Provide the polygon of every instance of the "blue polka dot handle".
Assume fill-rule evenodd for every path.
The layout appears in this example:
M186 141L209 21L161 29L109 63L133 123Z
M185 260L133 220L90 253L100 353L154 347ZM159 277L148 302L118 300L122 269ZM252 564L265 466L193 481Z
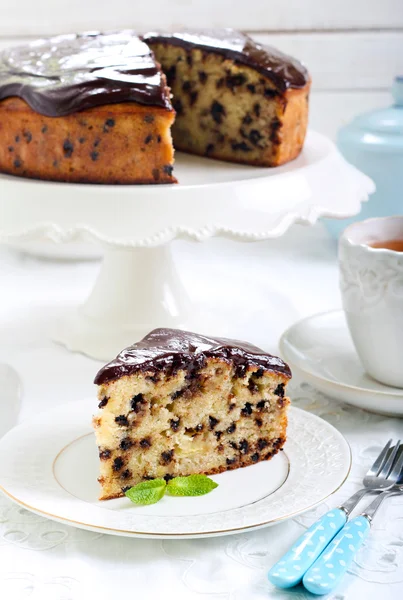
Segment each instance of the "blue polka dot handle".
M324 515L321 519L316 522L297 540L289 551L271 569L268 574L269 581L277 587L284 588L289 588L299 584L305 573L318 557L329 543L345 524L347 519L345 512L340 509L333 509Z
M323 595L329 593L340 583L348 568L351 564L358 550L369 533L370 527L368 519L363 516L358 516L347 523L347 525L342 529L303 577L303 583L306 589L310 592L317 595Z

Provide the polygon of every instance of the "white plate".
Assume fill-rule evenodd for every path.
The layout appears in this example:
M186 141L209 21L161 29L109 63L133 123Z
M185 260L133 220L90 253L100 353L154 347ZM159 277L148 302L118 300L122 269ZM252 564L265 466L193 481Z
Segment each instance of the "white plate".
M403 416L403 389L390 387L376 381L366 374L355 351L342 310L313 315L294 324L282 336L280 342L280 351L286 362L308 382L324 393L337 400L343 401L370 411L391 416Z
M97 450L90 424L95 400L86 400L57 407L10 431L0 442L0 455L8 458L0 462L0 489L15 502L34 512L77 527L112 534L137 537L175 538L223 535L273 524L307 510L321 502L340 487L348 475L352 463L349 446L341 434L329 424L316 416L296 408L290 410L288 437L285 449L270 461L214 476L220 487L204 497L182 498L165 497L157 504L145 507L136 507L126 498L101 502L97 500L99 490L97 482L98 466Z

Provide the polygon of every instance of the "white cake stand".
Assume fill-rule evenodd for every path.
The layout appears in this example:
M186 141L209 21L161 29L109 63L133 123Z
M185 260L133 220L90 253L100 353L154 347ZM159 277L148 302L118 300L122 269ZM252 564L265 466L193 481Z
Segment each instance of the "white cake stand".
M47 239L60 243L75 240L92 240L104 245L104 260L99 277L89 298L74 314L67 316L57 328L55 339L75 351L80 351L97 359L106 360L153 328L162 326L205 330L186 296L170 254L170 240L181 238L202 241L214 235L246 242L281 236L294 222L312 224L320 217L346 217L359 213L360 205L375 189L371 180L346 162L330 141L318 133L309 132L301 157L287 165L274 169L260 168L231 164L177 153L175 173L180 181L178 185L112 186L69 184L31 180L0 175L0 241L7 243Z

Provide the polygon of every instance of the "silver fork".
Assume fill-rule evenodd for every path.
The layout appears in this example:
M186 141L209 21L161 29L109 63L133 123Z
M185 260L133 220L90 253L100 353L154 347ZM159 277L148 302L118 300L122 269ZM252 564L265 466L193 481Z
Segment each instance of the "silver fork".
M282 588L292 587L300 583L304 575L316 560L325 548L345 525L351 512L359 502L366 494L376 492L383 492L391 489L398 481L403 465L403 445L398 441L392 448L392 440L389 440L363 479L363 488L358 491L339 507L331 510L315 523L296 541L292 547L269 571L268 578L275 586Z
M337 534L319 557L308 570L303 577L303 584L308 591L317 595L329 594L339 584L353 561L356 554L369 534L373 519L377 511L385 499L392 495L403 494L402 478L403 474L403 445L396 451L397 444L394 449L396 457L398 451L400 455L391 469L391 478L398 477L400 482L386 489L359 515L349 521Z

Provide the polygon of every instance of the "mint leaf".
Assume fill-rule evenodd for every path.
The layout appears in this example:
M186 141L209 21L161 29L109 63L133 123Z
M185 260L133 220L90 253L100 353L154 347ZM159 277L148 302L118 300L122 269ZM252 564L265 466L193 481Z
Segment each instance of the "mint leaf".
M213 481L213 480L202 474L196 474L185 477L177 477L169 481L166 490L167 493L173 496L200 496L209 493L219 485Z
M134 504L141 505L149 505L158 502L164 495L166 488L166 483L164 479L156 479L142 482L128 489L125 494Z

